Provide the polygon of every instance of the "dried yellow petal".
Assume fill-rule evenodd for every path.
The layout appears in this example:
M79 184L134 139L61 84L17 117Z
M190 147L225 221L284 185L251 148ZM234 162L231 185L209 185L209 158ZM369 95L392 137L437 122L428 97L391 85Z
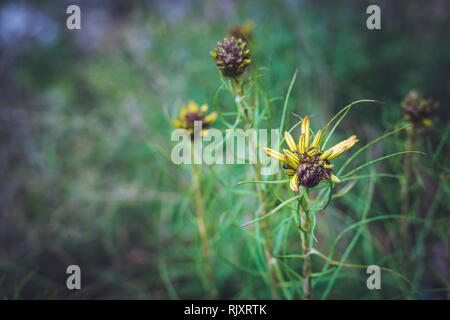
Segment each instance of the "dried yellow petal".
M285 134L284 134L286 142L289 147L291 151L296 151L297 149L296 144L292 136L289 132L285 131Z
M188 105L188 111L191 112L197 112L198 110L198 106L194 101L190 101Z
M307 153L309 157L311 157L315 155L319 152L319 149L315 149L317 148L313 149L310 149Z
M269 148L263 148L263 151L269 156L281 162L282 162L286 163L286 159L284 155L276 151Z
M298 176L296 172L291 178L290 181L290 187L292 191L297 192L298 192Z
M204 118L204 122L208 124L213 122L216 121L218 115L215 111L211 113Z
M298 152L299 150L300 154L303 154L305 152L304 143L304 134L301 134L299 141L298 148Z
M305 151L308 151L309 141L309 117L307 116L303 119L302 126L302 134L306 135L305 136L305 140L304 144L305 148Z
M187 113L187 109L185 105L182 105L180 111L180 119L184 119Z
M333 148L331 148L329 149L320 155L320 158L325 159L329 158L333 153Z
M333 151L332 155L327 158L330 160L332 160L338 157L347 150L351 148L358 140L355 135L354 135L332 147Z
M283 152L287 158L289 162L293 164L292 166L290 167L297 168L299 164L299 160L297 155L294 153L286 149L283 149Z
M340 183L340 180L333 174L332 173L330 178L331 180L332 181L336 183Z
M286 169L285 172L290 176L294 175L296 172L295 170L291 169Z
M320 143L322 133L320 129L316 134L313 141L311 145L311 147L315 148L319 148L318 147Z

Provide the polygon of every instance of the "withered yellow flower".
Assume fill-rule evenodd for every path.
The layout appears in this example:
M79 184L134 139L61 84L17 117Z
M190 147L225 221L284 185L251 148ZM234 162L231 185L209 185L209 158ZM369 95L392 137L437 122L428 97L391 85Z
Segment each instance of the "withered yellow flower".
M301 124L301 134L297 145L289 132L285 132L285 140L290 150L284 149L282 154L274 150L267 148L262 149L267 155L283 163L283 167L286 173L291 177L290 182L291 191L298 192L300 184L308 189L316 186L323 180L330 180L338 184L341 181L331 172L334 166L329 161L337 158L354 145L358 140L354 135L330 148L324 151L319 147L322 138L322 131L318 130L310 144L310 119L306 115Z
M202 106L198 106L198 104L191 100L186 107L186 105L182 105L180 110L179 117L171 122L175 127L188 130L188 131L193 139L194 135L194 121L201 121L202 126L201 135L203 136L207 134L207 129L212 123L216 121L217 117L217 112L213 112L206 116L208 109L208 104L203 104Z

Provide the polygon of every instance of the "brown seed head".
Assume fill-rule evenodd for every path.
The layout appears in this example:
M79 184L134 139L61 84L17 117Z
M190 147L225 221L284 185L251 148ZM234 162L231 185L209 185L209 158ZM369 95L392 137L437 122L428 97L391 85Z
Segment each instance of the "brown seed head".
M231 77L236 77L242 74L250 63L250 53L246 42L239 38L239 40L233 37L230 39L226 39L222 42L218 43L217 48L210 53L215 61L217 66L221 71L224 76Z

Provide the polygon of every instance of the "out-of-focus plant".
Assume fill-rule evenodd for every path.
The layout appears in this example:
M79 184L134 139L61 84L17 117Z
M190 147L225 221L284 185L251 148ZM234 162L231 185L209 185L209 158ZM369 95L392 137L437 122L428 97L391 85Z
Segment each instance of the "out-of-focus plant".
M187 107L184 105L181 106L179 116L178 118L173 120L172 122L175 127L180 129L184 129L188 131L192 140L194 140L194 137L199 135L199 133L194 132L195 127L194 125L196 121L201 122L201 127L202 129L200 133L201 136L205 136L207 133L207 129L210 125L216 121L217 117L217 112L213 112L207 115L208 105L204 103L200 108L194 101L190 101Z
M251 39L253 35L254 27L255 29L255 24L253 20L249 20L243 23L239 23L231 26L228 31L228 34L232 37L239 39L239 38L248 43Z
M405 148L406 151L410 151L415 148L416 140L418 135L424 132L424 129L432 125L432 117L435 111L438 107L438 103L430 99L425 99L418 91L412 90L408 94L403 100L401 104L404 112L404 119L409 123L409 127L407 129L407 138ZM401 185L401 214L405 216L409 214L411 201L410 196L410 191L412 183L413 161L412 154L410 153L405 156L403 165L404 175ZM402 235L404 255L405 260L408 261L410 248L409 223L408 219L402 219Z
M192 171L193 187L195 191L195 198L197 225L200 238L200 242L205 261L206 261L206 275L208 282L209 290L208 290L212 298L217 297L217 291L215 285L215 281L212 255L208 241L208 237L205 219L206 212L204 200L201 183L201 168L194 162L194 152L191 152L192 160ZM213 112L207 115L208 105L204 103L201 107L193 101L190 101L187 107L183 104L180 109L179 117L171 122L177 128L187 130L190 136L191 142L195 140L201 139L201 137L207 135L207 128L211 126L217 119L217 112ZM196 121L202 125L198 127L203 129L199 132L196 131ZM191 150L195 148L191 144Z

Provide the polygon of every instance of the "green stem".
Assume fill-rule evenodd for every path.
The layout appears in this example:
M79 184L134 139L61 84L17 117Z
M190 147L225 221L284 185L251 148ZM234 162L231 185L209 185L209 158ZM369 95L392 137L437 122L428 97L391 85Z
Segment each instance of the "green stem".
M403 215L409 215L410 207L410 194L409 189L412 182L412 153L406 153L404 160L404 178L401 184L401 200L402 204L401 213ZM402 219L401 232L403 245L404 259L406 262L409 261L410 240L409 231L410 228L408 219ZM411 124L411 126L407 128L407 132L406 151L411 151L414 149L416 134L415 126Z
M213 298L217 298L217 291L215 287L215 282L213 270L212 265L212 259L210 249L208 243L208 239L206 226L205 221L205 212L206 212L204 204L203 196L200 183L200 173L199 166L193 163L193 183L195 190L195 200L197 212L196 219L197 217L197 223L203 255L206 261L206 275L208 283L210 293Z
M274 266L278 263L271 253L271 248L269 236L270 234L270 230L266 220L262 220L261 226L265 235L265 240L263 243L263 248L267 266L271 281L274 286L270 286L271 294L272 299L278 299L277 287L278 285L277 278L274 269L279 266ZM250 112L242 101L246 99L243 93L242 80L240 79L233 78L232 82L235 88L236 95L235 99L238 98L240 107L241 107L247 127L253 126L249 117ZM265 195L260 185L256 185L259 203L263 209L260 211L260 217L266 215L266 203ZM255 177L258 181L262 180L261 171L261 165L258 161L254 167ZM249 136L249 146L250 152L257 150L253 139Z
M304 257L304 261L302 269L303 281L303 299L308 300L312 299L311 273L312 273L310 254L312 246L312 241L313 237L311 225L311 219L309 205L307 199L307 192L305 190L306 196L299 200L297 209L299 215L300 225L299 229L301 233L301 240L302 254ZM302 203L303 200L306 204Z
M242 110L243 117L248 125L249 125L250 127L251 123L249 116L250 110L248 110L245 106L245 104L241 102L245 99L243 92L243 87L242 80L239 78L233 78L232 81L233 85L234 85L236 97L234 98L239 100L235 102L239 104L241 110Z

